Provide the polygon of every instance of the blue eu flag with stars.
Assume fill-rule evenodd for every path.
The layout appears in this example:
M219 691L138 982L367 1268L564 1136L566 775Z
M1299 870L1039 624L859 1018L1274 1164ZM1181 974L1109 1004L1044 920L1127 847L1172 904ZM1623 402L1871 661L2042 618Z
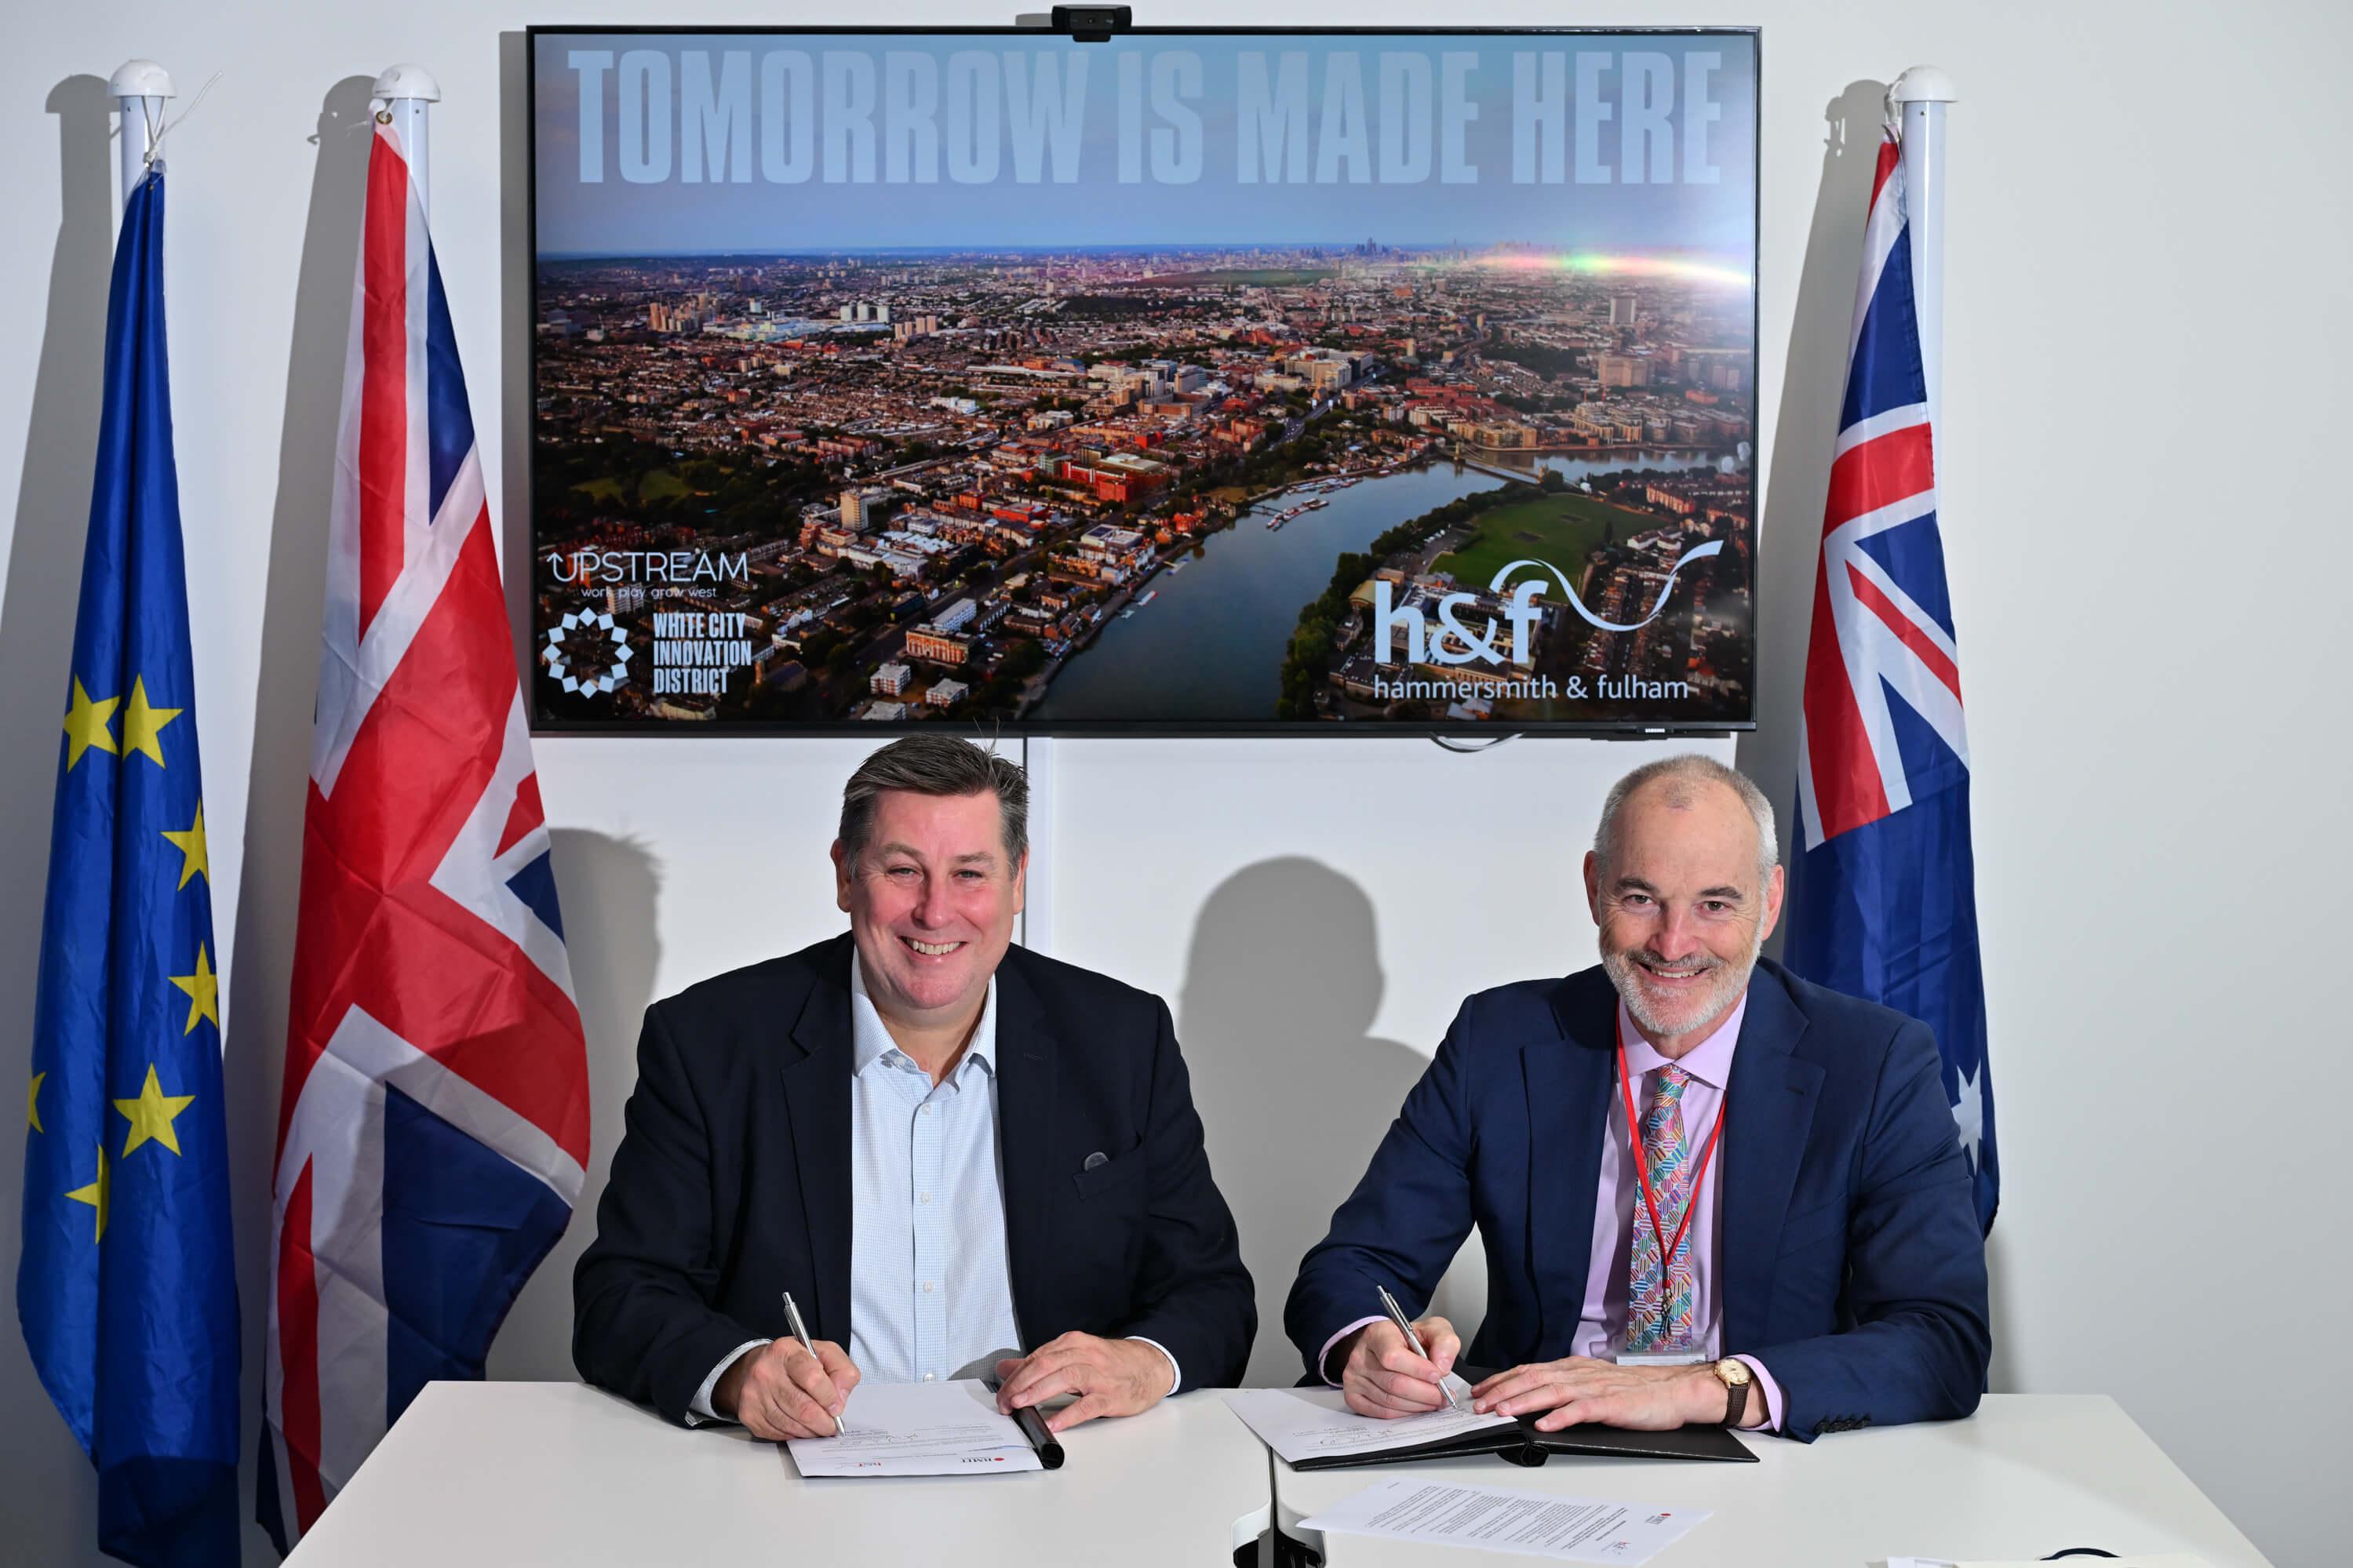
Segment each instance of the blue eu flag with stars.
M29 1083L18 1310L37 1375L99 1473L99 1546L138 1564L235 1564L238 1551L236 1470L239 1348L231 1246L218 998L182 541L168 390L163 273L164 180L160 166L142 176L128 201L113 266L106 339L103 409L69 689L64 700Z

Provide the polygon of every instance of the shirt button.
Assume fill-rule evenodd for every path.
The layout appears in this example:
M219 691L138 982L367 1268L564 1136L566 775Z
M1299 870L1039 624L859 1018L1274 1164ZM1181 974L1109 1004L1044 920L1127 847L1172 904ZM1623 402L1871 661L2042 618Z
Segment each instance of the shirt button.
M927 1371L922 1374L922 1381L927 1383L936 1380L937 1373Z
M931 1195L926 1192L918 1194L918 1200L919 1204L927 1205L931 1202Z
M926 1103L920 1108L920 1114L927 1117L933 1114L934 1107L930 1104Z
M926 1281L923 1283L922 1289L925 1294L934 1293L935 1286L934 1282Z

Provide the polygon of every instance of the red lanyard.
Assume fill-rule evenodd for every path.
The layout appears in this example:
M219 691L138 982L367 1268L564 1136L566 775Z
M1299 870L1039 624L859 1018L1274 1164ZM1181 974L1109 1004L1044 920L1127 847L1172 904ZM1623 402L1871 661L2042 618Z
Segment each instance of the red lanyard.
M1620 1019L1616 1023L1618 1056L1630 1133L1641 1194L1652 1225L1654 1238L1665 1236L1648 1173ZM1672 1241L1665 1246L1661 1255L1662 1269L1671 1259L1689 1230L1697 1209L1706 1170L1723 1130L1725 1098L1720 1096L1716 1118L1689 1186L1683 1217Z

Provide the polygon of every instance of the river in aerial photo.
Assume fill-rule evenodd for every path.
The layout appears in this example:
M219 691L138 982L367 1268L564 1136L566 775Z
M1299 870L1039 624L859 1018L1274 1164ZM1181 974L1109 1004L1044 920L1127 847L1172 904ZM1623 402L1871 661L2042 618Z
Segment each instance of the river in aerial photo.
M1259 500L1229 530L1169 547L1183 570L1163 569L1150 582L1154 601L1104 626L1093 645L1071 657L1030 716L1042 721L1126 721L1209 724L1273 721L1284 656L1301 608L1324 592L1341 553L1362 551L1391 526L1503 482L1492 473L1442 460L1335 490L1288 491ZM1590 475L1644 468L1685 468L1711 461L1700 453L1651 452L1592 458L1550 455L1493 465L1523 471L1531 481L1548 468L1573 482ZM1328 497L1328 504L1270 531L1264 519L1314 493Z

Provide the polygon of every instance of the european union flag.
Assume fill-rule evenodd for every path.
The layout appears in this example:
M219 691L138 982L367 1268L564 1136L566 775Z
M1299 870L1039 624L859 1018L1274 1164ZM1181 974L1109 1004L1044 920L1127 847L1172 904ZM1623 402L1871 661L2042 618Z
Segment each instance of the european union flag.
M142 1564L235 1564L239 1552L236 1472L239 1347L231 1243L218 1005L185 586L168 387L163 279L164 181L160 166L142 178L128 201L111 276L101 426L56 794L37 1001L17 1306L41 1381L99 1472L100 1549Z

